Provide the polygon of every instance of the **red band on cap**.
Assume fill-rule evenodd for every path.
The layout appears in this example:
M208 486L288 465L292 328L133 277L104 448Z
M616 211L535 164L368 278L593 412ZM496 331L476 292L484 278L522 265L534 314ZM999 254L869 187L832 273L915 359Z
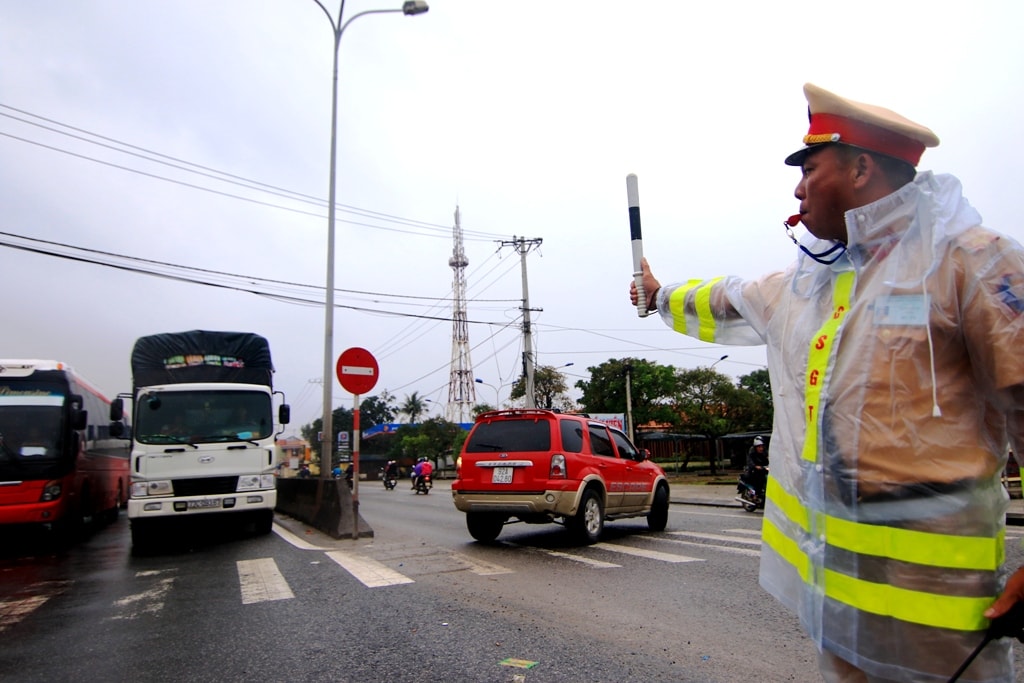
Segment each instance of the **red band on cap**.
M832 114L819 113L812 114L808 135L821 135L840 134L839 142L887 155L907 162L916 167L925 149L925 145L918 141L887 129L857 120Z

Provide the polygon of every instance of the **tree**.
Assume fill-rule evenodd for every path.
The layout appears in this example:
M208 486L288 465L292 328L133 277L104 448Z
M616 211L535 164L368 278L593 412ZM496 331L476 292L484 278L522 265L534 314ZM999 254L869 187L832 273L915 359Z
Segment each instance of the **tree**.
M418 392L414 392L406 396L405 400L399 408L399 412L407 416L410 424L415 424L419 422L419 417L426 412L426 402L423 397L419 396Z
M360 419L361 429L365 430L375 426L392 423L395 418L394 397L386 391L379 396L372 396L365 399L360 403Z
M674 406L677 386L674 368L643 359L627 358L623 359L611 359L595 367L589 367L590 381L578 380L575 385L583 393L579 403L585 413L626 413L626 368L629 368L633 422L637 425L651 423L672 423L676 421Z
M534 403L537 408L550 410L554 409L567 411L574 409L574 402L568 394L568 386L563 375L556 368L549 366L537 366L534 371ZM521 376L513 386L510 396L510 400L516 400L525 397L525 378Z
M361 401L360 406L360 431L364 430L377 425L391 423L394 418L393 397L385 391L379 396L371 396ZM321 445L319 436L322 431L322 418L316 418L313 422L302 427L300 431L303 437L310 445L313 458L315 462L320 462ZM333 438L337 443L337 435L342 432L351 432L353 427L353 413L351 409L340 407L332 411L332 426L334 431Z
M768 370L761 368L739 378L738 386L747 392L750 400L748 414L746 415L744 431L759 431L770 430L773 424L773 401Z
M689 370L680 371L677 376L677 409L679 418L676 423L678 430L701 434L710 440L716 440L735 429L729 414L729 406L737 401L737 390L727 377L710 368L697 368ZM711 475L717 474L717 453L712 453L710 459Z
M397 431L397 436L388 455L396 459L402 457L415 459L426 457L436 464L444 457L456 452L457 445L462 446L460 436L465 433L461 427L440 417L433 417L420 424L401 425Z

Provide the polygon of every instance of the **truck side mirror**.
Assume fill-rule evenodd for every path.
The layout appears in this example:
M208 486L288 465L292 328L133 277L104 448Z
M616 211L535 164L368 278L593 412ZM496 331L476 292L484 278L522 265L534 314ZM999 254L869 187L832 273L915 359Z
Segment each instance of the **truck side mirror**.
M279 408L278 422L283 425L289 424L290 420L290 406L287 404L282 404Z
M112 421L119 421L123 419L123 399L120 398L116 398L111 401L109 419Z
M124 434L124 424L119 421L112 421L109 426L109 433L111 437L116 438L121 438Z

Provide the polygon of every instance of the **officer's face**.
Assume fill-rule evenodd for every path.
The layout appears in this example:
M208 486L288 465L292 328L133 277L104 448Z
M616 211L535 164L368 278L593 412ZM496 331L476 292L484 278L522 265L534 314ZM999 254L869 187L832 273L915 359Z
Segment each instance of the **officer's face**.
M826 145L821 150L808 154L802 166L802 175L794 194L800 202L801 221L810 233L819 238L847 242L847 234L844 216L845 212L855 207L853 196L854 165L848 160L848 155L835 145Z

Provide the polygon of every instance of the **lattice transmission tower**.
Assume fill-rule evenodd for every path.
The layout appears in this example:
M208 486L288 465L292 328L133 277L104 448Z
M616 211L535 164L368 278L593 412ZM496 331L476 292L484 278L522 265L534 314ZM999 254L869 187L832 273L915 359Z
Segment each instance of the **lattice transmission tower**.
M455 224L453 230L453 253L448 263L454 272L453 288L452 329L452 351L448 399L446 407L446 420L458 423L473 422L472 409L476 403L474 379L470 352L466 304L466 288L465 269L468 264L463 245L463 236L460 221L460 212L457 205L455 212Z

